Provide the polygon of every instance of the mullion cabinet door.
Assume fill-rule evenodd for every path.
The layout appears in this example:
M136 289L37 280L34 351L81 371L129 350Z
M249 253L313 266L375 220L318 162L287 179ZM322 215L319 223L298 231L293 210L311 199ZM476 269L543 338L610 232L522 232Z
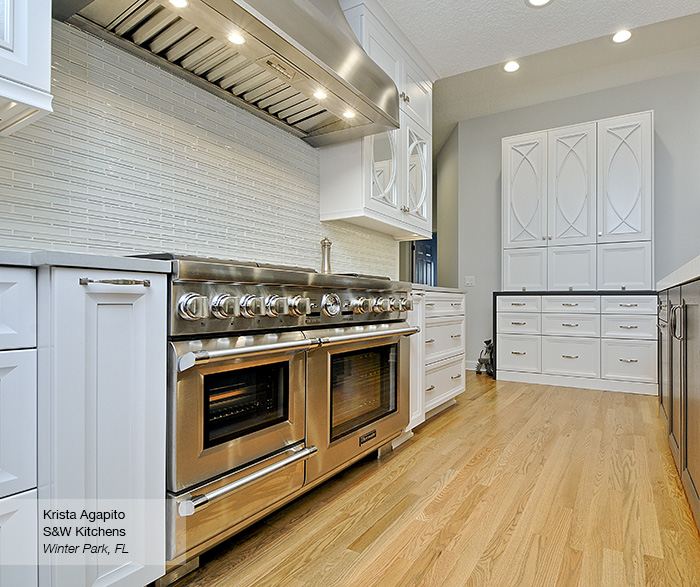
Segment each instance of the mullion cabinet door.
M645 112L599 121L598 126L598 229L597 242L602 243L651 240L652 230L653 153L652 132L652 112Z
M503 247L508 248L546 246L547 218L547 178L547 132L539 132L504 139L502 143L502 163L503 167L502 180L503 202Z
M594 244L596 240L596 123L589 123L550 131L548 132L548 245Z

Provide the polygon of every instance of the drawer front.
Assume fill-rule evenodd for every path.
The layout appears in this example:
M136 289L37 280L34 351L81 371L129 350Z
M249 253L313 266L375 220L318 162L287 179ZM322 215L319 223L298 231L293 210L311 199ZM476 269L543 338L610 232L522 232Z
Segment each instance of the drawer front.
M601 296L601 313L628 314L647 314L656 315L658 310L658 301L656 296L651 295L647 296Z
M592 295L590 296L543 296L542 301L542 312L579 313L600 313L600 296Z
M497 312L541 312L541 296L499 296L497 299Z
M463 329L464 325L464 317L440 317L434 318L426 319L425 332L425 362L429 363L449 357L464 353Z
M517 313L497 313L497 333L527 334L541 334L541 314Z
M497 336L497 368L500 370L506 370L532 372L540 373L541 369L541 336L517 335L502 334Z
M596 314L552 314L542 314L542 332L546 335L569 336L600 337L600 315Z
M0 351L0 497L23 491L36 486L37 448L37 429L36 350Z
M657 341L642 341L603 339L602 356L602 378L609 379L655 383L657 379Z
M542 373L595 378L600 378L600 339L588 338L542 336Z
M35 270L30 268L0 267L0 350L36 347L36 285Z
M33 490L0 500L0 550L3 559L0 565L0 585L9 586L32 587L38 585L38 561L37 544L38 536L37 523L37 490Z
M437 316L464 315L465 311L465 299L463 295L434 292L426 292L425 300L426 318Z
M426 370L425 385L425 410L428 411L434 408L462 392L465 388L464 367L464 362L462 357L456 359L440 362L435 364Z
M601 315L603 337L644 339L657 340L657 320L656 316L650 315L629 315L625 316L609 315Z

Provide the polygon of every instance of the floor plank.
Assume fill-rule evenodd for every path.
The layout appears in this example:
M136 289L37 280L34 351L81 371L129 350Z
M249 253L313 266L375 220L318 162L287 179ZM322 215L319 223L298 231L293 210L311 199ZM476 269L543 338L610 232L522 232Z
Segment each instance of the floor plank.
M579 587L639 585L700 586L700 539L667 446L656 397L503 382L469 372L465 392L457 398L457 404L415 429L415 437L381 460L367 458L202 557L203 566L180 582L179 587L323 586L518 586L531 585Z

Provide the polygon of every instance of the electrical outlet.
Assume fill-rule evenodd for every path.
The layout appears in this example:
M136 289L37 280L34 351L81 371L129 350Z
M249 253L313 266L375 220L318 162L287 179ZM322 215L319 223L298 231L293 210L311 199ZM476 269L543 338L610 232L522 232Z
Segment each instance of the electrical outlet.
M464 279L464 286L467 287L474 287L475 285L475 277L473 276L465 276Z

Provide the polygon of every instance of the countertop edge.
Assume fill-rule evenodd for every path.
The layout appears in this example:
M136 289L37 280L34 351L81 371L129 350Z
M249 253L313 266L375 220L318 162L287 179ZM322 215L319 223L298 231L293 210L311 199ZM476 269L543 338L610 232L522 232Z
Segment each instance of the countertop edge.
M679 268L657 282L657 291L661 291L700 278L700 255Z
M149 259L130 257L97 254L46 250L31 251L11 250L0 250L0 265L33 267L48 266L114 270L137 271L155 273L170 273L172 268L171 261Z

